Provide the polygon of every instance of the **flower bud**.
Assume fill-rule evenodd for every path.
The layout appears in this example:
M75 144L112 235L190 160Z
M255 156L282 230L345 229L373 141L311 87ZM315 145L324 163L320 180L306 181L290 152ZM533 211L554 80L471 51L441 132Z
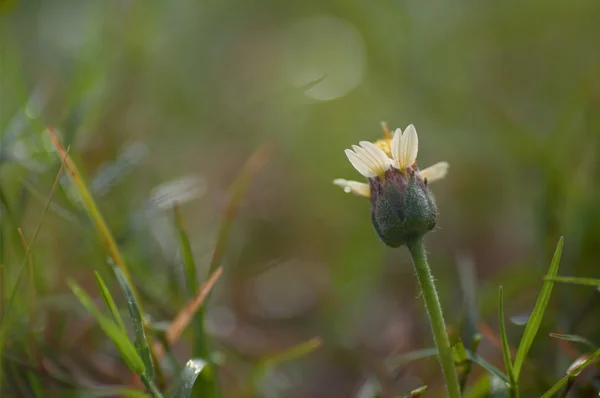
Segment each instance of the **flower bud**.
M420 175L418 169L410 167L403 171L393 168L388 169L384 176L369 179L371 194L371 216L374 229L381 240L390 247L398 247L406 243L408 239L422 236L435 227L437 216L437 211L433 196L428 187L427 182Z

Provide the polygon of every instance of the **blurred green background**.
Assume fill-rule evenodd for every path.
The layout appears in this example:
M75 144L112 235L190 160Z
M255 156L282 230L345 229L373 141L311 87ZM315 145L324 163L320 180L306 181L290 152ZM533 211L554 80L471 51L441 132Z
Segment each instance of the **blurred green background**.
M179 201L198 266L199 279L205 281L229 187L251 154L264 144L275 147L267 165L253 180L238 212L224 258L224 273L204 311L212 348L225 356L220 376L225 397L239 397L249 368L258 359L318 335L324 341L320 349L271 371L259 390L266 397L364 397L375 379L396 397L426 383L431 397L443 396L438 364L431 358L409 364L391 373L382 368L386 359L433 344L407 249L387 249L371 230L368 200L345 194L331 183L334 178L361 179L342 152L354 143L381 138L380 120L395 128L414 124L420 136L419 164L423 167L445 159L452 166L446 179L432 185L440 212L437 229L426 238L449 328L469 343L476 324L484 337L477 352L500 369L503 355L487 331L497 332L497 288L504 285L506 317L522 317L532 309L558 238L565 235L565 250L559 274L600 278L599 134L600 130L600 4L597 0L476 2L364 1L86 1L0 1L0 170L3 286L12 291L24 253L15 228L31 239L60 164L44 129L47 124L57 128L86 179L133 272L148 313L155 320L170 320L185 301L182 264L171 205ZM37 298L33 301L24 281L17 293L18 314L33 318L32 334L43 350L39 361L58 368L80 384L130 384L133 380L108 340L71 295L65 280L73 278L97 298L92 270L101 271L118 297L118 287L108 273L105 254L68 178L63 177L33 252ZM600 296L596 289L557 284L539 336L532 349L529 374L522 380L525 396L539 397L585 348L560 346L547 332L577 333L600 345ZM4 368L18 373L23 360L24 326L19 323L5 332ZM61 387L50 378L42 378L48 391L69 396L76 390ZM190 335L175 347L181 362L188 360ZM509 322L509 340L515 347L524 328ZM468 381L471 386L488 375L477 367ZM7 396L20 393L5 383Z

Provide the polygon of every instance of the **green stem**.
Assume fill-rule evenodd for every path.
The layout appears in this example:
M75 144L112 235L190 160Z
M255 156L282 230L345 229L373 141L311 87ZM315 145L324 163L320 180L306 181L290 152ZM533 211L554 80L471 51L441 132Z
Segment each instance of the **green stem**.
M143 375L141 377L143 382L146 386L153 398L164 398L163 394L161 393L155 384L152 380Z
M439 298L434 284L434 280L429 266L427 262L426 253L423 241L423 237L417 237L412 239L408 240L407 245L412 255L416 273L424 299L439 357L446 385L448 396L451 398L461 398L460 388L450 344L446 329Z

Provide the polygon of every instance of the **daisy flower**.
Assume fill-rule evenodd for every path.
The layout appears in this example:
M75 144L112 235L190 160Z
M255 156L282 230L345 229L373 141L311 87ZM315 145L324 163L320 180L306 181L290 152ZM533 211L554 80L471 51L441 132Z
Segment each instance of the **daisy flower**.
M418 150L418 135L412 123L403 131L398 128L392 135L387 129L386 125L382 123L385 137L375 142L363 141L345 150L346 156L355 169L367 179L369 183L340 179L334 180L334 184L343 188L345 192L371 198L372 225L383 242L392 247L402 246L408 238L424 234L436 225L437 211L428 183L445 177L449 166L447 162L441 162L420 171L416 162Z

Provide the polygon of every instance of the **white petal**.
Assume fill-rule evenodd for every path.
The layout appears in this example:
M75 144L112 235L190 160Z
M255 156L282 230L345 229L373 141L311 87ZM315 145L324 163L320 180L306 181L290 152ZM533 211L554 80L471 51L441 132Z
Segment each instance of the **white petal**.
M428 182L432 182L441 179L445 177L447 173L450 165L446 162L439 162L434 165L427 168L419 172L422 178L427 180Z
M368 184L363 183L355 181L351 181L343 179L337 179L333 181L334 184L343 188L346 193L353 193L359 196L370 197L370 188Z
M416 130L411 123L404 131L401 138L400 147L400 153L399 166L403 169L407 168L413 165L416 160L417 156L418 148L418 138Z
M394 133L391 144L391 153L392 157L395 161L394 163L394 167L399 168L400 168L399 163L400 163L401 155L401 142L402 130L399 128L397 128Z
M368 151L361 147L360 146L352 145L352 148L357 155L366 163L374 172L378 169L378 163Z
M376 164L377 168L379 172L378 174L382 174L391 167L391 163L389 158L383 150L376 145L368 141L361 141L360 144L370 155Z
M346 155L351 163L359 173L368 178L371 178L377 176L377 173L358 155L354 152L348 149L345 150Z

